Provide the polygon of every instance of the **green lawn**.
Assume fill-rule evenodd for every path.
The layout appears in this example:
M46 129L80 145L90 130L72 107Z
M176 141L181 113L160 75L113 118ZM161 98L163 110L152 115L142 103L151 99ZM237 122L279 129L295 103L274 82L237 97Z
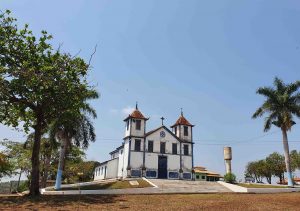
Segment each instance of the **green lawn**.
M287 188L287 186L281 186L271 185L255 184L248 184L241 183L237 184L237 185L247 188Z
M148 182L142 179L137 179L136 181L140 184L138 185L132 185L126 180L122 181L118 181L102 184L94 184L85 186L81 186L80 189L81 190L91 190L110 189L119 189L134 188L138 188L153 187ZM75 186L73 187L62 188L61 190L78 190L80 188L78 187ZM53 188L51 189L47 189L50 190L54 190Z

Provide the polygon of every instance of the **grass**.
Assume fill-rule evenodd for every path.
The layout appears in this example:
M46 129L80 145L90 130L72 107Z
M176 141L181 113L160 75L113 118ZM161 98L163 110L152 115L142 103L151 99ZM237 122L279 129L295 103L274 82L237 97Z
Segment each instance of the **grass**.
M94 184L85 186L81 186L80 189L81 190L92 190L111 189L118 189L135 188L139 188L152 187L148 182L142 179L137 179L136 181L140 184L138 185L132 185L126 180L122 181L118 181L102 184ZM78 186L73 186L75 187L64 187L60 189L62 190L78 190L79 188ZM55 190L53 189L48 189L51 190Z
M36 198L13 196L15 197L8 196L0 197L0 210L73 210L124 210L180 210L300 210L299 203L300 193L261 194L230 194L172 194L150 195L87 195L43 196Z
M237 184L237 185L247 188L287 188L287 186L271 185L255 184L250 184L241 183Z

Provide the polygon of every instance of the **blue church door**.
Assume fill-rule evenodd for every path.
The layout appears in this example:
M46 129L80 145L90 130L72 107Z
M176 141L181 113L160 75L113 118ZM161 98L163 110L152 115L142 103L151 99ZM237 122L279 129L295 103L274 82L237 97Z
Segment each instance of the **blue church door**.
M167 157L165 156L158 156L158 178L161 179L167 179Z

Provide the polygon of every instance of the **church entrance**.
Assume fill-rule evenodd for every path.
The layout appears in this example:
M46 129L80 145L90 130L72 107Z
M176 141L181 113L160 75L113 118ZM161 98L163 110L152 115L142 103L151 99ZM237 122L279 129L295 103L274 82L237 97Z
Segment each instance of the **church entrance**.
M167 179L167 157L165 156L158 156L158 178L161 179Z

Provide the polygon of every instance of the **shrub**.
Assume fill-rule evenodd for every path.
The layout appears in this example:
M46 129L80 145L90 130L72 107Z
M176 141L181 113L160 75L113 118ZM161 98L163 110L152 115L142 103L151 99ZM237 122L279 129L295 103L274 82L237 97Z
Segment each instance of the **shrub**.
M224 175L224 181L228 183L235 183L236 181L236 176L232 173L228 173Z

